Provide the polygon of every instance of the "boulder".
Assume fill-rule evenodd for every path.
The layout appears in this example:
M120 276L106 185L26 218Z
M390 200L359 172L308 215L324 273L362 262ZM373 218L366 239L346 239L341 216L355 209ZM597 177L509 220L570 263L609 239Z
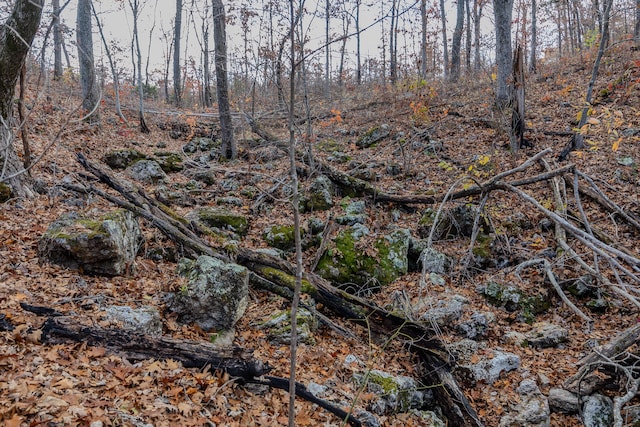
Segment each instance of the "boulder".
M205 331L226 332L232 331L236 323L246 310L248 299L249 272L245 267L231 263L226 263L210 256L200 256L196 260L182 259L178 266L178 273L186 279L186 284L178 291L169 296L168 309L177 314L179 322L196 324Z
M285 251L291 251L295 249L295 230L293 225L273 225L266 228L263 234L265 240L269 246Z
M546 397L542 394L534 380L528 379L524 379L516 390L520 397L520 401L512 406L508 414L502 417L498 427L548 427L550 424L550 414L549 405Z
M146 184L155 184L161 182L165 182L167 179L167 175L162 169L159 163L154 160L139 160L126 170L133 179Z
M337 224L346 225L365 224L367 218L366 211L366 206L365 202L361 200L356 200L358 201L347 202L347 204L343 205L344 213L343 215L337 217L336 220Z
M498 380L503 372L509 372L520 368L520 357L515 354L499 350L495 350L492 355L483 356L476 362L476 353L472 346L468 349L464 350L464 352L456 351L456 353L461 354L458 364L456 374L462 378L472 383L483 381L487 384L491 385ZM466 343L470 342L474 342L465 338L462 342ZM475 349L479 345L475 342Z
M390 283L408 272L408 244L410 235L407 229L398 229L389 234L379 238L373 242L373 251L362 244L363 239L369 234L369 230L362 224L355 224L345 229L340 231L333 239L319 261L316 272L326 279L342 285L355 284L359 290L365 290L370 291Z
M117 150L111 151L105 154L102 159L107 165L113 169L125 169L140 160L147 159L146 155L134 149L121 149Z
M470 319L464 322L460 323L457 327L460 333L462 333L466 338L475 339L485 337L490 330L491 324L495 323L496 317L494 313L490 312L476 312L471 315Z
M155 307L150 306L146 306L138 308L132 308L128 306L111 306L106 309L106 313L108 318L122 323L124 328L135 332L154 336L158 336L162 335L162 324L159 312Z
M154 159L160 166L165 173L178 172L184 170L183 160L182 156L176 153L172 152L166 152L161 151L153 153L155 157Z
M366 385L369 392L377 394L378 398L373 400L368 409L377 415L381 415L407 412L413 409L421 409L428 403L433 402L433 395L432 391L420 386L413 378L405 376L395 376L380 370L374 369L365 373L354 373L354 379L358 386Z
M40 240L38 247L39 256L47 261L73 269L81 270L86 273L113 276L128 274L134 270L134 260L143 240L137 219L131 212L124 210L117 210L93 219L76 213L65 214L52 223Z
M462 316L465 305L469 305L469 300L463 295L446 293L435 293L421 299L419 303L414 306L414 312L419 313L421 322L434 322L441 327L455 327L457 322Z

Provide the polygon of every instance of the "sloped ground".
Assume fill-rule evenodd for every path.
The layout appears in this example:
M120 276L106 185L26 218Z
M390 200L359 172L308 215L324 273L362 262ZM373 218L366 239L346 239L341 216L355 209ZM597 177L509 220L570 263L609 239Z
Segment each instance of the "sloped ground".
M0 207L0 312L18 328L0 335L0 416L7 425L86 425L99 419L106 425L247 425L266 426L286 424L287 396L285 392L239 386L225 377L182 368L176 362L151 360L133 365L118 356L82 344L42 346L36 330L44 320L19 308L19 302L49 306L89 324L109 326L100 307L107 305L154 305L163 309L163 292L181 288L173 263L138 256L136 273L130 277L92 277L40 262L37 256L37 242L49 223L65 211L105 211L113 207L94 196L85 201L54 187L64 179L78 179L74 153L80 149L95 160L111 149L132 147L152 155L161 140L168 145L162 151L181 152L185 139L172 140L167 132L154 126L151 135L139 135L134 124L122 124L108 115L101 130L86 130L82 124L65 122L74 100L62 96L63 88L31 115L30 128L34 153L40 154L62 126L66 132L32 172L50 191L32 200L13 200ZM346 171L355 166L371 168L379 178L374 184L390 194L444 194L464 175L482 181L515 166L548 146L553 149L552 163L569 139L544 131L569 131L581 104L591 66L575 62L545 64L538 75L529 78L527 135L534 146L513 155L506 150L506 134L490 126L501 119L491 107L490 77L450 87L436 85L374 93L335 103L333 116L314 123L313 152L322 160L341 150L351 160L337 166ZM544 394L576 372L575 363L589 351L587 342L603 342L637 322L637 310L626 301L607 295L610 306L604 313L591 313L581 301L573 301L594 319L593 331L585 331L585 325L554 293L540 271L527 270L521 281L514 276L514 265L498 270L461 272L458 265L442 285L429 287L430 294L457 293L470 300L469 311L495 312L496 318L486 339L486 354L499 347L522 357L519 370L503 375L494 385L463 386L485 425L495 426L516 397L515 389L524 377L535 378ZM610 198L631 212L640 213L637 188L639 181L636 163L624 166L625 159L640 160L639 136L621 132L640 127L638 111L640 72L637 53L619 49L603 65L595 91L600 95L592 113L589 133L590 149L570 156L579 169L595 177ZM414 361L402 347L358 329L360 340L348 340L325 327L315 332L316 345L300 344L298 381L331 385L327 398L347 407L358 391L352 380L353 369L379 368L395 374L418 376ZM262 234L267 225L292 223L291 209L280 188L270 190L287 175L288 160L274 147L242 143L240 161L208 164L219 182L233 177L242 187L229 193L216 183L193 195L203 205L215 205L220 197L231 195L242 198L241 211L251 216L250 231L242 244L254 247L266 247ZM536 349L505 343L500 338L510 331L526 332L532 328L515 314L489 304L475 289L488 282L515 283L525 292L548 293L552 308L535 318L569 328L569 342L558 348ZM530 259L557 249L552 231L542 231L539 225L544 216L511 194L495 192L487 204L487 212L498 229L518 215L533 225L508 236L513 259ZM237 327L236 345L255 349L254 356L274 366L274 375L288 376L288 347L272 345L255 325L287 304L280 298L252 290L249 308ZM393 227L404 227L415 232L426 205L396 206L367 200L367 228L380 235ZM590 221L638 255L637 233L585 198L584 207ZM403 290L414 303L421 297L419 273L409 273L370 298L387 307L396 293ZM305 402L298 402L297 425L340 425L335 417ZM361 149L354 145L358 137L377 124L388 123L392 135L373 148ZM209 335L192 327L179 325L169 315L163 319L165 335L207 341ZM469 245L468 237L435 242L435 248L460 261ZM551 261L560 281L582 275L570 261ZM546 182L524 187L546 207L554 204ZM384 426L422 425L414 414L380 417ZM163 236L142 221L148 248L167 245ZM580 425L580 419L552 413L552 425ZM240 190L251 184L261 194L272 194L259 203ZM361 392L354 406L364 409L374 395ZM453 330L443 330L443 340L450 343L461 339ZM365 362L362 368L344 363L349 354ZM282 123L261 123L274 133L282 133ZM326 220L331 211L304 214L304 224L312 215ZM175 118L152 116L151 124L165 123ZM371 99L383 100L363 110L356 109ZM315 256L314 247L305 253L305 262L310 263ZM186 182L189 178L174 172L171 181ZM430 140L437 148L434 153L423 149ZM237 134L253 138L247 129ZM392 175L390 165L402 173ZM189 209L176 208L182 215Z

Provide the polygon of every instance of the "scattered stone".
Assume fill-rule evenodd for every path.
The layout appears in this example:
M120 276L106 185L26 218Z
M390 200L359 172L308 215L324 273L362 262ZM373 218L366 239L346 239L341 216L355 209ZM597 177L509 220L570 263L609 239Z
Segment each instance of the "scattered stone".
M186 153L194 153L197 151L205 152L206 151L210 151L220 146L221 142L219 141L214 141L213 139L205 137L198 137L193 139L183 146L183 151Z
M515 331L508 331L501 337L501 341L506 344L510 344L514 345L521 346L527 345L527 342L525 334Z
M419 318L423 322L434 322L441 327L454 327L463 314L464 307L469 304L469 300L465 297L459 294L439 293L423 298L414 308L415 312L422 313Z
M185 190L181 188L177 184L173 184L169 187L165 185L159 185L155 188L154 195L158 201L168 206L175 205L186 207L187 206L192 206L196 204L195 199L188 194Z
M128 174L134 179L140 182L148 184L154 184L165 181L167 180L167 176L157 161L153 160L140 160L127 169Z
M82 271L89 274L115 276L133 273L135 266L134 261L137 253L143 242L141 231L136 218L131 212L124 210L116 210L94 219L75 213L64 214L51 224L40 240L38 246L38 252L40 257L48 261L65 267Z
M533 347L545 348L556 347L560 344L566 342L568 339L568 330L557 325L545 322L540 322L535 324L534 323L532 330L526 334L526 339L529 345Z
M338 151L334 151L328 156L327 157L327 161L335 163L343 164L346 163L351 160L351 158L348 154Z
M216 203L219 205L225 205L232 206L241 207L245 204L241 198L232 196L224 196L216 199Z
M604 313L610 306L610 304L608 300L604 298L597 298L589 301L585 304L590 311L596 313Z
M451 263L445 254L438 251L432 247L427 247L421 252L420 256L419 261L422 265L423 271L439 274L443 274L447 272Z
M610 398L599 394L595 394L585 398L582 410L582 416L584 427L608 427L612 425L613 421L613 403Z
M598 295L598 289L593 276L591 275L583 275L572 281L567 284L566 287L567 290L570 294L580 298L584 298L595 297Z
M432 391L419 386L414 379L406 376L395 376L383 371L374 369L366 373L354 373L354 379L359 386L366 385L369 392L377 394L379 398L372 401L368 409L378 415L401 413L407 412L412 409L421 409L426 403L433 400L433 395Z
M309 392L314 396L320 398L324 397L328 388L327 386L316 383L312 381L306 386L306 387Z
M471 358L464 360L460 360L458 366L458 374L474 383L482 381L490 385L499 379L502 372L509 372L520 368L520 357L515 354L503 351L495 350L491 358L484 358L476 363L471 363Z
M458 325L458 329L466 338L473 339L485 337L490 330L490 325L496 321L496 316L491 312L485 312L483 313L477 312L472 314L470 320L469 320Z
M128 306L109 306L106 310L107 317L123 323L124 328L131 330L135 332L154 336L158 336L162 335L162 324L159 312L155 307L145 306L138 308L132 308Z
M426 410L412 410L411 413L415 416L419 418L421 422L420 425L427 427L446 427L447 424L440 418L436 414L435 412Z
M579 412L580 408L580 401L577 395L564 389L558 388L550 388L548 396L548 401L551 411L569 414L575 414Z
M369 148L382 140L386 138L390 135L390 126L387 124L381 124L370 129L356 141L356 145L361 148Z
M169 297L168 309L178 314L178 321L185 323L195 323L205 331L226 332L233 330L235 324L244 313L248 302L249 272L245 267L231 263L226 263L210 256L201 256L194 260L183 258L178 265L178 274L186 279L187 283Z
M520 314L521 320L530 323L534 321L537 315L548 310L551 304L549 298L539 289L540 295L528 295L518 288L514 286L507 286L494 282L490 282L485 285L478 287L477 290L480 294L484 295L489 303L497 307L504 307L507 311L512 312L520 310Z
M542 394L534 380L528 379L524 379L516 390L520 397L520 402L512 406L510 413L502 417L498 427L548 427L550 424L550 414L549 405L546 397Z
M630 166L634 165L634 161L632 157L630 156L622 156L624 157L620 157L617 159L617 163L624 166Z
M313 217L309 219L307 227L309 231L309 233L313 235L318 234L323 232L326 226L326 224L322 219L315 217Z
M4 203L9 200L10 200L13 195L13 191L11 187L11 186L6 183L2 182L0 182L0 203Z
M408 261L407 257L410 233L405 229L398 229L374 241L371 247L365 248L360 241L369 234L369 230L362 224L355 224L352 226L339 232L332 240L319 261L316 272L326 279L342 285L344 289L355 284L354 292L365 291L365 293L390 283L399 277L406 274L408 270Z
M234 232L241 236L245 235L248 231L249 226L247 217L222 207L217 207L215 208L199 208L187 214L187 218L195 220L207 227L214 229L227 230Z
M268 319L257 327L266 330L268 340L272 343L282 345L287 345L291 344L291 310L285 310L274 313ZM317 328L317 320L309 311L303 308L299 308L296 314L296 320L297 342L309 345L315 345L315 340L313 333Z
M102 159L104 162L106 164L113 169L125 169L140 160L147 159L147 156L139 151L134 149L123 149L111 151L105 154Z
M354 414L357 418L361 422L363 427L381 427L380 421L378 419L375 415L368 411L356 408Z
M476 206L468 204L459 204L452 208L446 209L442 211L435 226L433 240L439 240L444 238L459 237L471 237L475 218L479 214ZM418 233L420 237L427 238L430 233L436 218L437 211L431 208L427 208L418 223ZM492 229L489 224L481 215L479 225L481 234L488 235Z
M403 169L401 165L394 163L387 165L386 170L387 175L396 176L400 175L403 173Z

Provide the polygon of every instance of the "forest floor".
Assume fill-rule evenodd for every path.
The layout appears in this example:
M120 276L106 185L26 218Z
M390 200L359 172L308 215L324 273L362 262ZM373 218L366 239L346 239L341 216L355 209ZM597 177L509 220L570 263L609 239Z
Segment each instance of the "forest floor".
M99 420L105 425L186 425L267 426L286 424L288 395L284 391L242 386L219 374L188 369L171 360L149 360L132 364L120 356L83 344L42 345L37 331L44 319L21 309L20 302L51 307L88 325L111 326L101 309L107 305L154 305L163 311L165 292L180 289L183 280L176 275L176 264L144 257L150 248L167 244L165 237L141 219L147 245L137 259L135 273L127 277L96 277L42 262L37 255L38 242L50 223L63 213L73 211L100 212L114 207L96 196L76 207L70 194L54 187L64 180L81 180L75 154L78 150L97 161L109 150L131 147L152 155L160 141L168 144L162 151L180 152L187 139L171 139L157 124L178 119L189 124L189 116L147 115L152 134L138 134L133 111L131 123L124 124L105 111L101 129L88 129L82 122L65 123L78 98L62 84L34 107L28 123L33 153L44 156L31 173L51 190L30 200L12 200L0 206L0 313L17 328L0 333L0 420L6 425L86 425ZM344 99L318 102L311 110L318 115L333 110L327 118L313 122L312 146L318 159L325 159L336 146L353 160L369 166L379 175L374 185L392 194L444 194L466 175L480 182L515 166L548 147L554 152L545 158L553 164L570 139L550 132L570 132L583 101L593 58L585 53L582 59L544 64L527 81L527 138L533 146L513 154L508 149L508 136L491 124L502 120L492 108L493 91L489 74L450 86L438 83L372 90L346 89ZM493 312L497 317L485 339L486 353L498 348L520 355L521 367L491 384L460 384L485 425L495 427L517 395L515 390L524 377L535 378L544 394L576 373L576 362L589 353L588 343L602 343L639 321L638 311L630 302L603 290L609 306L603 313L591 312L580 299L573 302L595 320L591 331L560 299L535 268L516 279L515 266L462 272L460 262L443 284L429 291L465 295L472 311ZM640 56L626 47L615 48L603 63L595 89L596 98L589 121L588 149L571 154L569 161L596 180L610 198L630 212L640 214L638 165L640 160ZM381 368L390 373L419 377L419 366L402 344L379 341L362 328L334 319L357 332L359 339L348 339L323 326L314 333L315 345L299 345L297 381L330 385L327 399L348 404L358 390L351 377L356 367L344 362L352 354L370 368ZM537 349L502 342L501 338L509 331L527 332L532 327L512 313L489 304L476 288L491 281L514 284L528 292L547 291L552 306L534 320L551 322L569 329L569 342L557 348ZM287 176L288 160L276 148L246 143L255 137L243 124L237 135L240 140L240 160L210 165L220 180L231 177L265 191ZM238 325L234 344L254 350L255 358L270 363L274 375L288 377L289 347L271 344L258 324L289 303L273 294L252 290L248 309ZM526 260L557 249L553 231L540 231L544 216L508 192L493 192L485 209L494 224L502 224L519 215L535 226L509 237L512 253ZM249 248L266 247L262 234L268 224L292 224L292 210L285 196L267 200L258 208L240 190L228 193L214 184L195 197L201 203L215 206L217 198L231 195L243 198L242 212L251 216L249 233L241 243ZM368 228L377 234L398 226L415 232L426 205L400 206L367 199ZM586 198L583 205L592 225L615 237L617 244L640 256L637 232ZM389 306L395 291L404 291L413 299L420 297L420 273L409 273L369 298L380 306ZM334 416L300 399L297 403L296 425L341 425ZM175 338L209 341L208 333L164 316L164 333ZM362 149L354 145L358 137L380 123L388 124L393 134L374 148ZM456 260L462 260L470 243L466 237L436 241L433 246ZM550 260L560 281L585 274L569 260ZM380 417L383 426L421 426L421 420L411 413ZM553 207L553 196L546 181L525 187L542 205ZM443 146L432 155L405 143L425 134ZM553 413L551 425L581 426L579 417ZM286 140L286 122L262 119L261 124ZM443 329L442 339L449 344L461 339L454 330ZM354 405L364 409L373 395L362 392ZM327 218L331 211L303 214L303 224L312 216ZM303 255L307 267L316 254L313 248ZM393 175L386 172L389 165L399 165L401 173ZM185 182L190 178L175 172L171 181ZM57 144L47 147L58 131L64 131ZM578 252L589 256L585 248L570 240ZM464 200L478 204L477 197ZM303 176L303 187L311 182ZM347 172L348 163L338 166Z

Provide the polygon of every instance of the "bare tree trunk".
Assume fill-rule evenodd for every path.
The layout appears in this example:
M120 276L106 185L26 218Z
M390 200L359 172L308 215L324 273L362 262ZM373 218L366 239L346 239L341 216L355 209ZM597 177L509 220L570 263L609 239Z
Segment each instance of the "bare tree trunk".
M511 149L514 153L525 145L524 137L525 127L525 91L524 68L524 56L522 46L517 46L514 53L513 66L513 89L512 112L512 116L510 138Z
M140 131L143 133L151 133L146 121L144 114L144 89L142 79L142 62L138 31L139 7L139 0L129 0L129 4L132 10L133 16L133 38L135 46L137 77L137 81L139 100L139 119Z
M513 0L493 0L494 9L496 40L497 85L496 90L496 103L499 108L504 108L509 105L510 97L510 92L508 83L508 79L512 69L511 27Z
M481 36L480 25L480 21L482 16L482 12L483 4L480 0L474 0L473 16L474 22L474 51L475 49L474 58L474 69L479 72L481 64L480 47L480 42Z
M398 35L396 31L397 26L399 17L397 11L398 6L397 5L398 0L392 0L391 11L390 39L389 45L390 57L389 65L390 67L390 80L392 84L395 84L397 80L397 39Z
M325 0L325 71L324 92L325 98L329 99L330 95L330 47L330 29L331 7L330 0Z
M61 78L63 74L62 59L62 34L60 22L60 0L53 0L52 4L53 6L53 22L54 56L54 80L57 80Z
M17 81L34 37L39 26L44 0L16 0L12 14L7 19L0 27L0 78L0 185L5 184L13 197L30 197L34 194L28 184L28 180L13 144L14 140L11 124L13 113L12 107L14 94Z
M208 12L207 8L207 13L203 20L202 29L203 33L204 47L203 51L204 58L203 62L204 82L204 106L208 108L212 107L213 103L213 97L211 89L211 79L209 63L209 33ZM205 23L204 19L208 21Z
M420 56L421 60L420 67L420 75L421 79L426 79L427 73L427 30L428 32L427 23L427 15L426 0L421 0L420 5L421 29L421 33Z
M457 0L457 4L456 25L454 31L452 40L451 63L451 68L449 78L449 80L454 82L458 80L460 75L461 58L460 58L464 21L464 9L465 7L464 0Z
M636 6L635 11L635 18L634 35L634 39L635 45L636 47L640 46L640 0L636 0L635 5Z
M530 51L529 72L533 74L537 71L537 33L537 0L531 0L532 15L531 28L531 38Z
M466 14L466 41L465 48L466 46L465 66L468 73L471 69L471 62L472 40L472 34L471 27L472 29L471 19L470 0L465 0Z
M114 88L115 98L115 107L117 115L125 122L127 122L126 118L122 112L121 107L120 100L119 81L119 77L117 71L116 66L110 51L106 38L105 38L102 26L94 6L91 5L94 17L96 21L101 39L102 40L106 55L108 59L110 66Z
M356 80L359 86L362 82L362 76L361 53L361 45L360 22L360 10L361 0L355 0L356 2L355 24L356 36L356 72Z
M182 0L176 0L175 27L174 38L173 76L175 106L181 106L182 100L182 83L180 61L180 42L181 32L182 10L183 4Z
M91 16L91 0L78 0L76 25L77 29L77 41L80 75L83 97L83 108L88 115L87 119L89 123L97 123L100 121L99 106L100 98L97 81L94 61Z
M443 53L444 71L444 75L447 79L449 75L449 66L448 43L447 39L446 18L446 14L444 0L440 0L440 11L442 27L441 31L443 42Z
M226 17L224 7L222 0L212 0L212 8L214 31L215 67L216 72L218 105L221 128L222 150L222 156L227 159L235 159L237 156L237 148L234 140L232 119L231 117L227 77L227 57L226 34Z

